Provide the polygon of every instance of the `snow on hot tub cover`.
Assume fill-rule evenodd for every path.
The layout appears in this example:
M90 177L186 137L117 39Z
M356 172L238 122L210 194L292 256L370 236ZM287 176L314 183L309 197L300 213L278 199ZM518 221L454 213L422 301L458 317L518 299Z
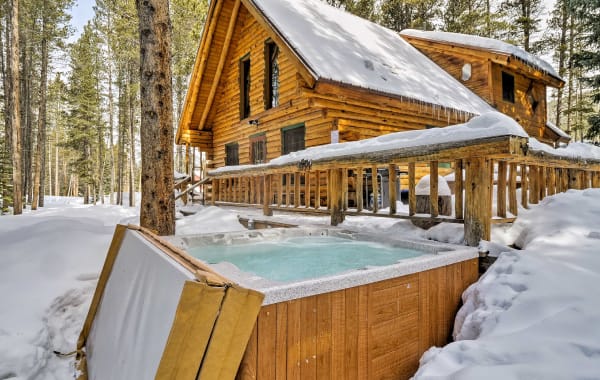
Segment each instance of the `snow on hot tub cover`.
M320 0L252 0L253 3L301 58L317 78L356 86L477 115L492 109L488 104L399 36L396 32L331 6Z

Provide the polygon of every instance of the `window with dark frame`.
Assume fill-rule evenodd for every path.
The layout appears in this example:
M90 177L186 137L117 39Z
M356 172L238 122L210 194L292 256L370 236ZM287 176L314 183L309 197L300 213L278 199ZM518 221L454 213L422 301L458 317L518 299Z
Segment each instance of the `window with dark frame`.
M249 55L247 55L241 59L239 64L240 80L240 119L244 119L250 116L250 59Z
M515 85L514 76L508 73L502 72L502 88L503 100L508 102L515 103Z
M238 143L231 143L225 145L226 156L225 161L226 166L230 166L239 165L239 147Z
M256 135L250 137L250 160L252 164L258 164L266 162L267 154L267 145L266 136L263 132L263 134Z
M264 91L265 109L269 109L279 105L279 65L278 61L279 53L279 48L273 41L269 40L265 44L265 77L264 81L265 85Z
M305 149L305 128L304 124L282 129L282 154L286 154L297 151Z

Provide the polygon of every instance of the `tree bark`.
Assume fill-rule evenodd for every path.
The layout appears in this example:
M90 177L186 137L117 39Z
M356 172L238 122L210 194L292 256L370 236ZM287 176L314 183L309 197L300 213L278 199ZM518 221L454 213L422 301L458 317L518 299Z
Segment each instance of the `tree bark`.
M11 35L10 45L8 50L9 76L9 80L11 84L8 98L9 102L8 111L10 114L12 142L13 180L13 211L14 215L22 214L22 179L21 134L20 116L19 81L19 22L18 17L19 9L19 0L10 0L9 14Z
M133 76L133 68L129 66L128 73L129 80L127 89L128 99L128 109L129 115L128 119L129 129L130 152L129 157L129 206L134 208L135 204L135 142L134 127L135 123L134 100L133 85L134 81Z
M45 156L46 132L46 100L47 78L48 56L48 52L46 30L46 18L44 15L42 22L41 58L40 91L40 95L38 115L38 122L37 141L34 159L34 166L33 193L31 205L31 210L36 210L38 205L43 206L43 200L44 194L41 180L44 172L44 167L42 163Z
M175 233L175 215L173 185L173 119L171 57L171 26L169 16L169 0L135 0L139 18L140 50L141 130L142 174L142 199L140 221L142 226L156 231L160 235L171 235Z

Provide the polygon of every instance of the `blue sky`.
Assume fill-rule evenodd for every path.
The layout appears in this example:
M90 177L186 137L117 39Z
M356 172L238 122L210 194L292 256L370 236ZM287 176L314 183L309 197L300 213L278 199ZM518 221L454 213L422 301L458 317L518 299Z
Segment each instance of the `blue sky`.
M84 25L92 18L94 14L93 7L95 5L95 1L91 0L76 0L74 5L70 12L72 16L71 24L75 29L74 35L71 38L72 41L75 41L83 30Z

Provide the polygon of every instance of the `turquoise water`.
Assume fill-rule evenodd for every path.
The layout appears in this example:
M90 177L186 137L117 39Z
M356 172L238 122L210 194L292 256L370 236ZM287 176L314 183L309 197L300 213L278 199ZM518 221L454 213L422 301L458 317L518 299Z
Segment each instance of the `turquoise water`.
M350 270L361 269L367 266L383 266L393 264L403 259L419 256L425 252L415 250L388 246L374 242L358 241L333 237L315 237L307 236L290 238L281 241L227 245L194 247L187 250L191 255L211 264L216 264L222 262L231 262L243 271L250 272L267 279L280 282L289 282L326 276L335 274Z

